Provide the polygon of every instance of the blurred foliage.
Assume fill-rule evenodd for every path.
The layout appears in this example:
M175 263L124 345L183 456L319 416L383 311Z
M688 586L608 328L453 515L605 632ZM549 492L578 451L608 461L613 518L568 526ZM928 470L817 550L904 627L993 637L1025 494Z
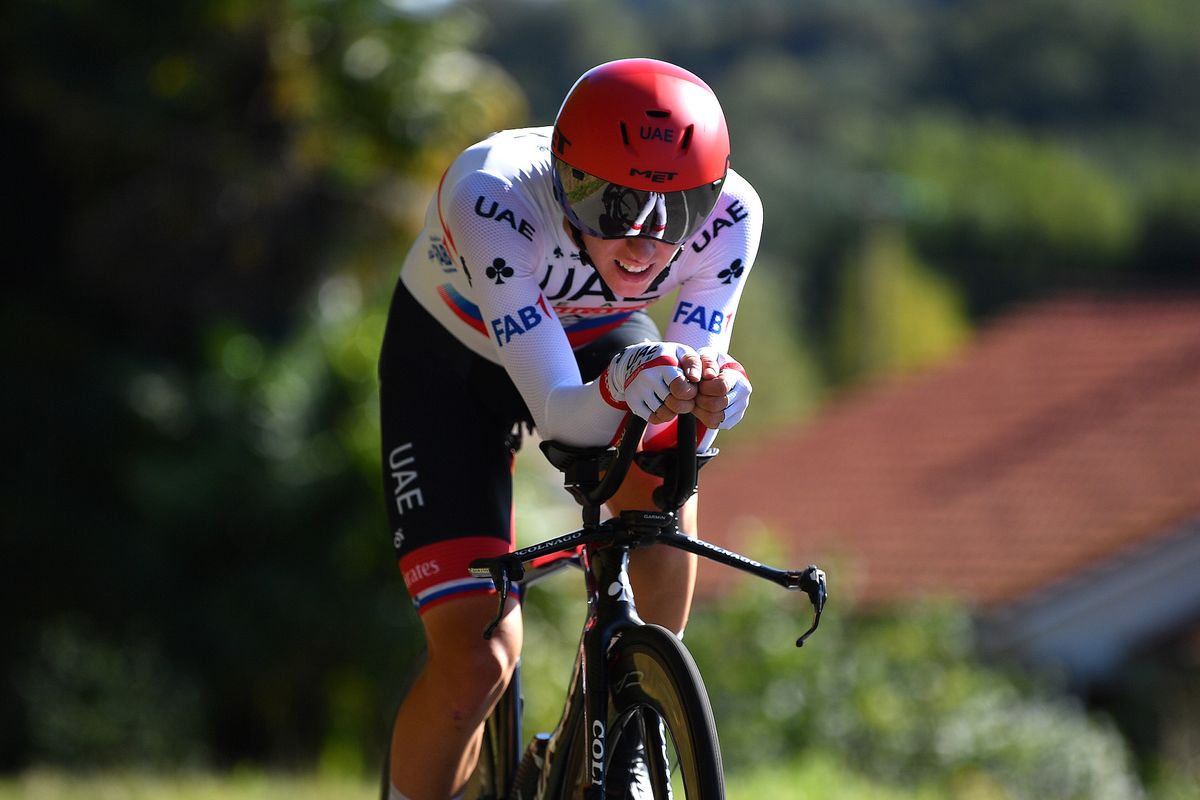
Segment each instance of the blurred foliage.
M0 780L0 800L360 800L377 795L377 786L344 776L298 776L241 769L225 775L192 772L164 775L142 772L101 772L65 773L46 770L31 771L14 780Z
M734 350L756 377L755 417L722 447L811 412L835 385L925 365L955 350L978 320L1020 301L1067 289L1197 288L1200 253L1200 6L1190 0L950 2L562 0L186 0L176 3L15 0L0 6L0 122L4 128L6 287L0 298L9 468L0 510L0 605L6 642L0 657L0 770L46 761L67 766L258 763L371 772L404 674L421 638L388 548L379 478L374 366L391 287L436 178L457 151L496 128L548 123L576 75L604 59L637 54L673 59L707 77L722 98L733 130L734 165L758 187L768 213L762 252L740 314ZM878 753L889 781L937 767L984 775L1003 760L1036 786L1055 788L1037 751L1004 738L1015 725L1042 719L1010 685L951 668L965 651L955 623L934 615L930 634L915 633L942 672L937 687L917 685L917 656L901 664L914 697L894 697L869 660L885 628L834 628L828 638L862 675L864 689L805 651L800 684L770 683L780 707L809 715L812 687L844 694L822 735L839 746ZM1085 775L1110 740L1059 708L1034 743L1075 753ZM532 535L557 529L561 494L534 473L522 473L522 523ZM909 711L939 722L951 741L906 728ZM789 748L814 745L810 735L775 719ZM749 750L731 723L731 754ZM1089 780L1059 769L1071 792Z
M1089 720L1078 703L1024 685L978 664L973 658L970 620L960 609L934 605L877 619L847 620L836 617L811 648L798 653L790 646L798 625L795 599L754 589L716 608L711 626L689 628L687 643L701 663L724 731L723 741L732 763L786 759L788 753L828 748L877 778L908 783L942 780L990 783L1014 797L1129 798L1141 793L1123 743L1113 728Z
M178 5L15 2L0 10L5 118L17 137L10 172L26 192L5 194L22 224L9 249L21 266L0 302L10 384L24 389L4 396L22 466L6 485L0 582L6 603L0 767L42 760L70 765L253 760L298 766L318 762L359 770L378 751L405 665L422 643L387 546L378 473L375 365L393 271L419 220L429 179L454 150L523 116L523 98L505 77L462 49L473 30L471 19L421 17L369 0L297 3L193 2Z
M831 355L831 370L842 380L914 369L944 359L966 341L969 331L969 322L960 296L946 279L917 260L902 231L893 226L881 226L865 233L860 248L847 254L847 262L840 271L837 322Z
M1144 793L1127 747L1111 723L1090 717L1080 702L1063 696L1053 685L1037 683L984 665L975 657L971 616L957 604L930 601L908 609L853 618L831 613L801 651L794 647L795 638L807 625L807 601L761 582L743 581L735 592L695 609L684 639L701 669L718 724L725 767L732 775L751 776L791 763L799 753L841 765L899 793L924 789L932 796L1095 800L1139 797ZM529 593L523 672L529 724L546 731L558 718L580 622L579 575L573 574Z
M134 754L141 767L178 767L197 755L197 743L201 741L199 697L196 685L162 657L154 643L113 643L98 641L78 630L65 625L42 631L29 671L19 678L24 693L41 713L31 716L31 736L35 747L53 762L81 766L120 763Z

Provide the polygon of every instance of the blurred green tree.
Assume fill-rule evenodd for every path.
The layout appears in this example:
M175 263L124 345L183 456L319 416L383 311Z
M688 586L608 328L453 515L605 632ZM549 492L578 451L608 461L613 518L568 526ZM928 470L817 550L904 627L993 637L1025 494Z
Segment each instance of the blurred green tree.
M362 760L364 747L382 748L386 716L419 636L388 549L378 481L374 366L392 274L418 223L432 169L470 141L523 118L524 98L502 71L466 51L477 24L469 13L429 16L371 0L349 2L196 0L182 3L14 2L0 10L4 118L15 135L4 159L20 191L5 192L5 218L20 221L6 247L15 270L0 302L7 379L4 406L20 465L4 486L0 588L7 645L0 660L0 768L45 759L71 763L152 762L204 754L219 763L248 759L297 764ZM162 747L151 744L186 701L190 722ZM135 730L114 738L126 719Z

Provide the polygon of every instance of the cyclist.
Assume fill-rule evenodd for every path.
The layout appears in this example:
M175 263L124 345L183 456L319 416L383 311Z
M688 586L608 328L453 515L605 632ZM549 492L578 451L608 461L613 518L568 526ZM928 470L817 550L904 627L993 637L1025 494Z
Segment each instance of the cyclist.
M427 661L396 716L391 751L390 798L444 800L461 791L477 757L482 722L507 684L521 647L523 625L514 599L490 642L480 633L496 612L492 583L468 577L466 566L475 558L499 555L513 548L511 472L523 426L535 426L542 437L580 446L603 446L615 440L629 411L649 420L644 447L670 446L675 415L693 410L707 439L741 420L752 387L728 348L736 308L760 241L762 211L756 192L729 165L729 137L718 99L702 80L676 65L649 59L624 59L587 71L570 90L552 127L502 131L465 150L447 169L429 205L424 229L407 256L393 297L380 360L383 465L394 550L427 636ZM667 547L637 550L629 569L643 618L682 633L691 603L696 558ZM649 497L659 481L634 468L609 509L654 508ZM642 309L679 289L664 337ZM680 512L683 530L695 532L695 498Z

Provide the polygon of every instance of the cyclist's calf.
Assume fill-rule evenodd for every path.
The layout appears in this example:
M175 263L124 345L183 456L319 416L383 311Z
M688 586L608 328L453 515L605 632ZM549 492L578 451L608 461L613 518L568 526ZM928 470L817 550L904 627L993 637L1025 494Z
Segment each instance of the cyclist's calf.
M441 604L422 615L427 641L427 660L412 690L401 705L393 734L390 775L392 787L413 800L448 797L461 789L474 766L482 723L512 678L522 643L521 613L513 599L492 640L484 640L480 633L495 614L495 596L477 595Z

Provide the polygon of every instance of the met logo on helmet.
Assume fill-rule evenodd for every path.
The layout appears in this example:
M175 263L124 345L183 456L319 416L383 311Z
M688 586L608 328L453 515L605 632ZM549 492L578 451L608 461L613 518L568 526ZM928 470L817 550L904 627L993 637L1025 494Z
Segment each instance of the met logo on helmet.
M553 131L551 148L553 152L561 156L572 143L562 132L556 125Z
M629 175L633 177L644 177L656 183L661 183L673 180L679 173L675 172L648 170L639 170L631 167Z

